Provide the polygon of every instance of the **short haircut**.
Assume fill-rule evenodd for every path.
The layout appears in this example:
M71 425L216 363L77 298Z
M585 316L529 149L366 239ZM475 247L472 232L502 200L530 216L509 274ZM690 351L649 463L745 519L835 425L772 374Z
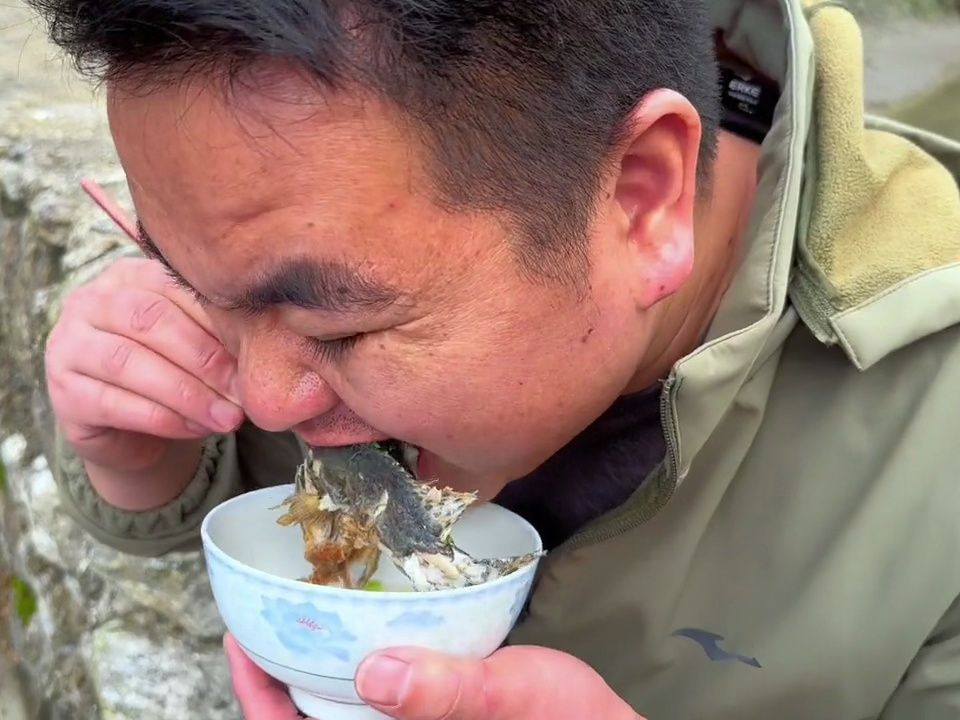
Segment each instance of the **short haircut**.
M422 139L440 201L452 208L504 212L522 239L522 258L530 270L551 275L569 274L571 256L585 257L585 235L603 178L612 168L609 161L629 130L630 113L650 91L667 87L685 96L699 112L703 128L698 179L701 189L707 184L713 163L720 108L712 29L704 0L29 0L48 22L52 39L70 54L82 72L95 79L176 84L196 74L217 73L230 80L267 57L294 63L329 90L357 85L375 91L397 107Z

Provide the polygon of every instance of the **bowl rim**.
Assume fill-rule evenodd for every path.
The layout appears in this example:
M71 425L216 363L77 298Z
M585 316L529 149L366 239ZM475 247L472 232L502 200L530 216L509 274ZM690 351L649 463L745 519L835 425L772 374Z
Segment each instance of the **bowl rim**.
M204 550L212 554L221 562L239 572L253 576L265 582L301 592L345 600L375 601L379 598L385 601L422 602L430 598L442 599L487 592L498 587L516 583L518 579L534 572L545 554L542 537L533 525L520 515L492 501L484 502L475 506L492 505L528 529L536 540L535 551L541 556L525 568L492 581L473 586L429 591L368 591L313 584L270 573L237 560L218 545L210 535L209 527L216 515L226 512L230 505L246 500L252 495L274 493L280 488L286 488L289 493L295 488L293 483L262 487L241 493L217 505L206 514L201 524L200 533Z

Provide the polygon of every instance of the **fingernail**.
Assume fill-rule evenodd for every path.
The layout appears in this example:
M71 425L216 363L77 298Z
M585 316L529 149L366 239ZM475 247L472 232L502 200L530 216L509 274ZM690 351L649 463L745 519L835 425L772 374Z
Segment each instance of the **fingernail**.
M240 420L241 412L239 408L231 403L224 400L215 400L210 407L210 415L218 427L224 430L231 430L235 428Z
M406 691L411 672L411 668L406 662L390 656L379 656L371 659L361 666L357 681L357 688L360 695L367 703L385 708L391 708L399 706Z

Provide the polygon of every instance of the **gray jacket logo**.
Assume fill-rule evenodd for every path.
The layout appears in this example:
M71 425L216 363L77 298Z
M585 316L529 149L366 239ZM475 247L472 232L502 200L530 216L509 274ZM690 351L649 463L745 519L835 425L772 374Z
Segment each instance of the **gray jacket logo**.
M685 637L699 644L703 649L708 658L712 661L736 661L757 668L762 667L756 658L730 652L720 647L720 643L726 639L722 636L704 630L693 628L682 628L673 632L671 636Z

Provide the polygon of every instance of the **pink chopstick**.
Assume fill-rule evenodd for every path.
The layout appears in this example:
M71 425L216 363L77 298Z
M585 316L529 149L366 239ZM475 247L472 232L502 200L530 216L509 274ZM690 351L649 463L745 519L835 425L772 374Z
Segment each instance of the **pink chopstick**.
M139 242L139 234L136 226L117 204L107 195L103 188L91 179L82 179L81 186L84 190L107 214L123 232L135 242Z

